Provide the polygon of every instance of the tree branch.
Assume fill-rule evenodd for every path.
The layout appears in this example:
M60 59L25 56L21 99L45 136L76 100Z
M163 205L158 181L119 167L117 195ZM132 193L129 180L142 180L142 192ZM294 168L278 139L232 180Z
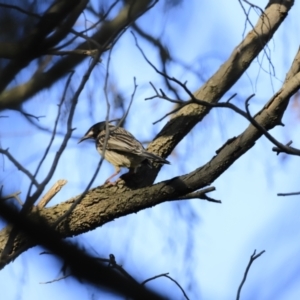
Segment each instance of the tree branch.
M236 47L229 58L209 80L199 89L192 95L197 99L203 99L207 102L212 103L218 102L221 98L243 74L247 69L251 63L263 49L266 44L272 37L280 25L284 20L292 6L294 1L285 0L280 2L273 0L268 5L255 26L247 35L243 41ZM207 115L211 108L192 103L178 110L157 136L153 142L148 145L148 150L163 157L168 156L179 142L183 139L190 130ZM160 168L154 168L149 170L142 168L137 173L137 177L143 176L144 180L138 183L141 186L146 186L153 183Z
M0 201L0 215L8 222L14 225L18 230L22 234L27 237L27 242L32 243L38 243L60 259L68 266L73 277L86 280L90 284L99 288L107 288L112 290L116 293L132 299L155 299L160 300L164 299L162 296L142 286L138 283L125 277L117 268L110 268L102 261L90 255L84 250L69 241L62 240L60 236L43 221L43 219L36 214L36 219L32 220L23 214L21 215L15 210L9 207L2 201ZM0 260L0 268L2 268L5 261Z
M65 76L66 74L82 61L86 57L79 55L69 55L62 58L47 71L32 78L27 82L25 83L4 91L0 95L0 111L4 109L17 107L41 90L50 86L58 80ZM141 1L131 3L125 4L123 8L115 18L107 22L90 38L102 46L102 51L107 50L107 46L113 42L116 37L129 25L146 11L147 11L152 4L158 1L144 0L139 0ZM10 78L15 76L15 70L8 70L10 75L6 74L5 81L1 82L0 88L6 85ZM86 40L74 50L83 50L90 49L90 43Z
M154 185L138 188L136 182L142 182L141 186L145 182L145 178L150 169L142 166L137 174L133 174L125 181L120 181L116 186L103 186L90 190L76 207L70 216L62 221L56 228L62 236L73 236L93 229L117 218L164 202L172 200L205 187L209 185L233 164L237 159L254 146L255 142L264 134L250 123L247 129L238 136L229 140L217 151L217 155L203 166L196 169L188 174L164 181ZM300 73L298 73L289 80L280 89L254 118L261 126L269 130L280 123L282 115L285 110L292 95L300 86ZM79 196L53 207L42 209L39 213L51 224L55 224L55 220L64 214L70 207ZM9 260L13 259L30 246L26 242L26 238L23 238L14 241L14 250ZM7 237L4 229L0 233L0 254L3 249L3 245L1 241L6 241ZM143 169L143 175L138 174ZM81 219L80 225L76 220Z

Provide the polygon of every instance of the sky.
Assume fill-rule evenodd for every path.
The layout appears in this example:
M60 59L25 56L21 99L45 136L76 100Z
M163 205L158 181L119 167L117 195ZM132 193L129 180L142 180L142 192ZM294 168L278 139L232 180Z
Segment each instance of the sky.
M272 152L273 145L262 137L252 149L245 154L212 184L217 190L208 196L221 200L222 205L198 200L169 202L113 221L93 231L72 239L96 255L107 258L111 252L128 272L141 281L161 273L166 273L179 282L191 299L225 300L234 298L248 262L255 249L267 251L253 263L242 291L241 299L260 299L291 300L299 298L300 292L298 270L300 266L299 251L299 196L278 198L277 193L299 191L299 175L298 158ZM49 187L59 179L67 179L68 183L49 205L62 202L82 192L90 179L86 174L92 174L99 160L99 156L92 142L76 145L78 140L92 124L105 119L107 111L103 91L105 73L108 68L110 73L109 83L112 91L116 90L124 96L128 105L133 89L133 78L136 77L138 88L125 127L143 142L151 141L167 121L152 124L173 108L172 104L162 100L143 101L154 94L149 82L153 82L156 86L165 88L162 78L147 64L135 45L129 29L119 40L112 52L109 67L107 52L102 58L104 62L94 70L92 78L81 95L74 123L76 130ZM238 1L184 1L175 8L166 8L162 1L138 21L139 25L164 41L173 57L189 68L173 63L168 65L168 73L187 83L192 92L197 89L220 67L243 37L245 17ZM61 276L61 261L48 255L39 255L42 249L36 246L22 255L0 272L0 287L5 299L87 299L120 299L69 278L49 284L42 284ZM243 108L243 102L250 94L255 93L250 108L253 114L259 110L280 87L299 46L299 19L297 15L300 3L296 3L284 24L277 32L266 51L271 55L275 73L269 74L269 63L263 53L254 61L249 69L224 97L239 93L233 102ZM172 165L163 167L156 182L187 173L206 163L228 139L241 133L248 125L247 121L231 111L221 108L212 111L175 149L168 159ZM43 152L41 146L49 140L49 134L35 131L17 112L9 112L9 118L0 119L1 147L7 148L31 170L35 168L38 159ZM50 129L57 113L57 105L64 86L49 89L36 95L24 106L28 110L47 117L39 121ZM295 105L290 105L283 119L284 127L274 129L270 133L284 144L293 139L293 146L299 148L299 114ZM7 189L24 191L21 196L25 197L28 180L2 157L0 181ZM172 299L183 299L181 291L167 278L159 278L148 285L166 294ZM100 185L113 171L113 167L105 161L93 186ZM141 45L147 56L156 66L160 67L156 50L141 40ZM84 62L72 79L75 89L88 63ZM50 153L52 158L61 140L58 136ZM40 178L46 173L51 162L51 156L41 171ZM253 11L250 16L254 24L258 18ZM111 117L120 116L120 111L111 111ZM265 6L267 2L256 1L258 5ZM180 91L183 100L189 98ZM113 104L113 91L109 99ZM11 288L17 283L19 288ZM164 16L159 12L164 9Z

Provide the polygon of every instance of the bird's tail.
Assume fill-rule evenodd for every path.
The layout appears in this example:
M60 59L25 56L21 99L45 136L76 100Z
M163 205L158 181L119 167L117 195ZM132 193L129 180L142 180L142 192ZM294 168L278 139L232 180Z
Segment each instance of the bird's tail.
M161 157L149 152L145 151L143 153L143 157L144 157L150 161L151 161L162 164L169 164L171 163L167 160Z

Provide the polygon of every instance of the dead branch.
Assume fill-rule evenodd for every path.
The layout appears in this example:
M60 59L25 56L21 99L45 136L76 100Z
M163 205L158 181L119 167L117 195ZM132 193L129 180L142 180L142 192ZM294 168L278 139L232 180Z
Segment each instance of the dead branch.
M40 208L44 208L53 198L61 189L67 182L67 180L58 180L50 189L42 198L38 204L37 206L40 210Z

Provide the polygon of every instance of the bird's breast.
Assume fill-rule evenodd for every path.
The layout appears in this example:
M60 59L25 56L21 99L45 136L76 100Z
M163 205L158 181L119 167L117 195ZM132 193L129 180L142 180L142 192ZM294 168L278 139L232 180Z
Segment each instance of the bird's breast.
M115 166L130 168L134 168L138 167L145 158L143 157L128 153L124 153L116 151L106 149L103 156L103 152L102 148L98 147L97 148L98 151L102 157Z

